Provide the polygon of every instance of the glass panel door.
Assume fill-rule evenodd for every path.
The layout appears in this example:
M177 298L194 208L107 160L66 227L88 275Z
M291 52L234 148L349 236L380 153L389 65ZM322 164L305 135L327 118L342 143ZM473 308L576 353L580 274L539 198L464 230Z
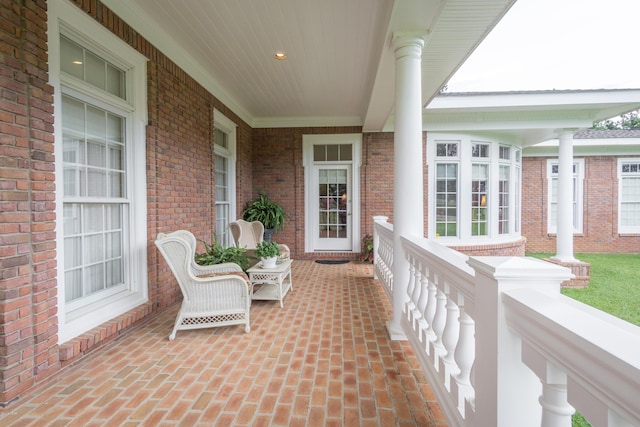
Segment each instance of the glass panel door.
M317 166L317 174L316 199L318 203L316 213L316 249L342 251L351 250L351 225L350 166L345 165L337 166Z

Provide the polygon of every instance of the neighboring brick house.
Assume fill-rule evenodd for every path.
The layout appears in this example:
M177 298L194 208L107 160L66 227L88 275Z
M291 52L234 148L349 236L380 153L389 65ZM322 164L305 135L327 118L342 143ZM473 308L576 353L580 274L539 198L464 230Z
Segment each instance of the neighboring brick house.
M331 256L357 258L359 237L371 233L373 215L388 215L393 222L394 133L388 132L362 132L361 126L278 128L253 128L98 0L42 0L2 1L0 20L0 190L2 207L0 229L0 404L6 404L134 325L177 304L182 295L167 265L161 260L153 242L157 233L186 228L207 242L217 232L216 221L224 213L234 218L259 190L265 190L286 209L287 225L275 238L291 247L293 257L300 259L329 255L310 250L307 214L310 147L359 146L340 158L340 167L350 164L358 208L350 250L330 252ZM487 238L479 245L464 248L471 254L522 254L525 246L519 230L511 227L520 220L512 208L508 217L494 217L491 224L484 220L482 190L472 193L476 204L467 210L466 234ZM496 145L496 166L518 178L520 149L515 143L511 152L498 140L481 142L477 152L482 160L485 146ZM435 145L427 145L428 135L423 132L425 170L424 183L425 195L439 185L429 168L437 168L436 157L447 159L451 143L443 142L444 154L440 156ZM100 89L75 67L89 66L71 61L76 54L88 58L109 77ZM441 221L425 216L425 234L453 233L456 224L444 212ZM233 199L219 199L216 176L226 172L235 192ZM495 191L495 200L508 193L515 201L520 178ZM534 229L540 250L547 247L550 238ZM331 135L332 141L310 146L314 136ZM98 240L104 253L83 249ZM426 210L435 209L434 198L426 198ZM469 182L479 188L481 179L467 175ZM91 300L92 292L105 291L100 299ZM105 284L104 289L91 289L97 281ZM523 222L528 216L529 206L523 206ZM531 158L525 158L521 167L527 168ZM492 235L507 237L491 242ZM525 181L524 196L530 190Z
M595 253L640 253L640 129L627 130L586 130L577 132L574 136L574 252ZM523 149L522 195L523 199L522 218L522 233L527 239L527 250L533 252L555 252L555 196L553 182L557 173L558 141L553 140Z

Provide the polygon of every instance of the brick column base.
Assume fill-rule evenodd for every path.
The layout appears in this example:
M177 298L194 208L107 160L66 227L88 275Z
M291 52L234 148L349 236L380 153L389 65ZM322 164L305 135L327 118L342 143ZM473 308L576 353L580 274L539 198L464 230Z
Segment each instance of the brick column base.
M575 277L573 279L562 282L561 287L572 288L586 288L589 286L590 276L590 264L585 262L578 261L570 262L562 262L557 260L551 259L546 259L544 260L554 264L569 268Z

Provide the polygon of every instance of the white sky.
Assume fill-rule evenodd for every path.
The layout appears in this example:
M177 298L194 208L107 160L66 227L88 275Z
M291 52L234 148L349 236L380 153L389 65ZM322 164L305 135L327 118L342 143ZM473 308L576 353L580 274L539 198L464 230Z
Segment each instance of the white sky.
M447 92L536 90L640 88L640 51L638 41L640 33L640 0L518 0L515 4L448 83Z

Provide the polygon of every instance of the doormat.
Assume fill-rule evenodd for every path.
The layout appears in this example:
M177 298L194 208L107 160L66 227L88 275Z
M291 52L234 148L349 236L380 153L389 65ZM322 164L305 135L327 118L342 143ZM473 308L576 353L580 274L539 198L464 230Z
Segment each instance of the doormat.
M329 264L331 265L336 264L345 264L351 262L348 260L317 260L314 262L321 264Z

